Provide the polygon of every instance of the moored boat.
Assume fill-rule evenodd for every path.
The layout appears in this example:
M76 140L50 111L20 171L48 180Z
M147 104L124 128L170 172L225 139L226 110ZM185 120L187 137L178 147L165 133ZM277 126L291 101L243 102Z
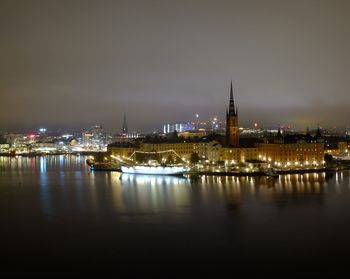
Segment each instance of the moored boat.
M151 161L146 164L142 164L124 165L121 166L121 171L124 173L135 174L139 174L170 175L183 175L187 170L188 172L188 167L182 164L160 164L156 161Z
M272 177L277 177L279 176L278 172L271 168L267 169L264 171L265 176L266 175Z
M348 155L344 155L342 156L333 156L333 160L337 162L350 162L350 156Z

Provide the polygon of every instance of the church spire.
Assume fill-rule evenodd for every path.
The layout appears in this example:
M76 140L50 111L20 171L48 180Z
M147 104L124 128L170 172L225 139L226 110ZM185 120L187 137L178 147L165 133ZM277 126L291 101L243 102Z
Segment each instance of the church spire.
M122 133L123 134L127 134L128 132L127 124L126 117L126 113L124 112L123 120Z
M229 147L239 147L239 134L238 117L237 110L235 106L233 94L233 89L232 80L231 78L230 90L230 94L229 105L226 111L226 145Z
M235 107L235 104L233 95L233 91L232 78L231 80L230 89L230 93L229 108L228 115L233 116L237 115L237 111Z

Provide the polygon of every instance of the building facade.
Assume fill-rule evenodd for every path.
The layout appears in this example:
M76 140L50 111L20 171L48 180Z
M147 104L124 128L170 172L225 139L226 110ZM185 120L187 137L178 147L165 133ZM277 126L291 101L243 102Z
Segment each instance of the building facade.
M246 148L240 147L242 148L235 148L225 147L220 149L220 161L225 161L225 163L235 164L244 163L248 161L257 160L258 160L258 156L259 152L258 148L252 147L254 148Z
M312 142L313 143L303 142L297 142L295 143L260 143L257 145L258 149L258 158L264 161L267 161L271 163L271 165L280 167L293 166L322 165L324 162L324 143Z
M172 150L185 160L189 160L193 152L194 153L198 153L198 143L192 142L162 142L160 143L143 143L141 144L139 149L140 151L153 152L160 152Z
M117 143L109 144L107 147L107 152L111 155L118 157L125 158L129 158L132 154L134 151L138 150L138 146L134 144L127 142L123 142L125 143Z
M169 123L164 125L163 130L164 134L168 133L172 133L176 131L179 132L186 132L193 131L195 130L194 125L193 123L189 122L185 123Z

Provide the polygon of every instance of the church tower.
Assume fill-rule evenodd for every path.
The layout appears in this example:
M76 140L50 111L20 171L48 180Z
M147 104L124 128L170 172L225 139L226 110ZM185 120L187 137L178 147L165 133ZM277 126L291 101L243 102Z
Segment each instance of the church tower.
M235 107L234 98L233 99L233 94L232 79L231 81L229 106L226 112L226 143L228 147L238 147L239 145L239 135L238 116L238 111Z
M124 135L128 134L128 131L126 118L126 114L124 112L123 123L122 130L122 134Z

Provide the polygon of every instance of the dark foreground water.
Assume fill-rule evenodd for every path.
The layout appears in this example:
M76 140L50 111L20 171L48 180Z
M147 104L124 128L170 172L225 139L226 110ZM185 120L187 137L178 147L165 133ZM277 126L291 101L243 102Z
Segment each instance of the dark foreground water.
M48 156L39 158L0 158L0 239L1 271L51 271L112 272L116 275L158 275L164 277L191 275L197 277L204 275L220 277L225 273L233 277L241 273L260 276L270 273L284 275L290 273L301 273L334 274L338 272L350 272L350 177L348 171L328 176L321 174L287 175L275 178L202 177L198 179L188 179L172 177L122 175L116 172L90 172L86 165L84 157L64 156Z

